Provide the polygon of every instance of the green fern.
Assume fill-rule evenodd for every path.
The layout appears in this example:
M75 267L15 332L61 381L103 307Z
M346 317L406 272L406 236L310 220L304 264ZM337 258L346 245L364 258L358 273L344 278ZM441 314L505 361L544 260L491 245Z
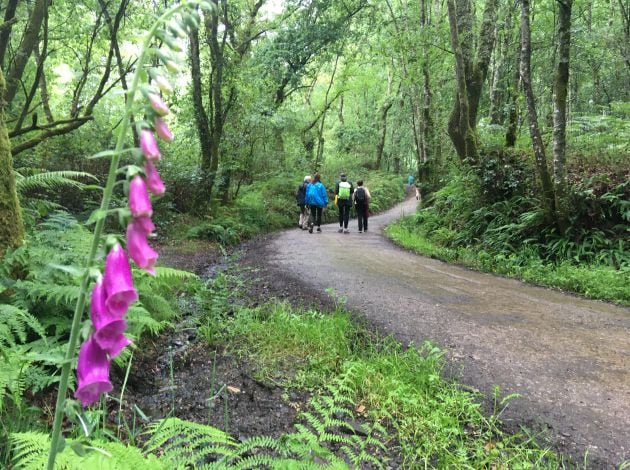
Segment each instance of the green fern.
M79 441L68 441L63 451L57 454L55 468L61 470L81 470L95 468L113 470L164 470L172 468L153 455L143 455L140 449L120 443L95 441L88 445ZM11 434L9 439L12 451L12 462L15 469L40 469L46 467L50 442L48 434L29 432Z
M32 174L27 176L16 172L16 191L23 197L28 192L32 191L51 190L58 190L68 187L72 187L80 189L84 189L86 185L80 181L81 179L99 181L96 177L89 173L77 171L58 171L40 172L31 169Z
M18 343L25 343L27 340L27 334L28 328L37 333L39 337L45 340L46 338L45 332L43 327L37 319L31 314L12 305L0 304L0 315L4 321L0 325L0 354L4 354L6 348L13 347Z

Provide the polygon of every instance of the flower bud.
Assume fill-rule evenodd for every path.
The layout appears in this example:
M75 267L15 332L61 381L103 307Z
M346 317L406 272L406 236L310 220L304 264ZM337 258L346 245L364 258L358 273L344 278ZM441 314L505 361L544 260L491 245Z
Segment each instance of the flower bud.
M172 133L167 125L164 120L158 117L156 118L154 123L155 127L156 133L161 139L167 142L172 142L174 138Z
M149 161L145 161L145 165L146 183L148 190L153 194L157 196L162 195L165 191L165 186L158 172L153 163Z
M170 111L166 104L159 95L151 92L148 96L151 108L160 116L168 115Z

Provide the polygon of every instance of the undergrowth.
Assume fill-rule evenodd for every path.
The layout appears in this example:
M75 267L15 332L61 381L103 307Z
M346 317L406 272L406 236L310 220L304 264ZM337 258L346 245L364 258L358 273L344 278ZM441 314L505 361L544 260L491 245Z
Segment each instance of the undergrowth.
M465 390L457 384L442 379L443 356L439 349L427 344L419 348L404 348L391 338L379 338L355 323L342 308L328 314L297 310L284 303L270 303L254 309L242 308L233 317L220 319L223 332L208 339L214 344L219 343L255 366L261 380L296 388L307 388L320 397L328 396L339 402L346 402L358 420L380 423L387 452L375 450L383 463L399 454L397 464L407 468L557 468L559 463L553 452L538 446L535 439L527 434L510 435L502 432L498 416L512 397L496 398L497 408L494 415L488 417L483 414L480 404L481 396Z

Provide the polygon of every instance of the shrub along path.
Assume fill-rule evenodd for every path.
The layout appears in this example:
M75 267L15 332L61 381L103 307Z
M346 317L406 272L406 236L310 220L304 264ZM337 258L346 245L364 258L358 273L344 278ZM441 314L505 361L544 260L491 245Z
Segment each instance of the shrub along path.
M449 372L463 383L492 396L493 386L499 385L502 395L516 393L522 395L511 401L501 417L508 427L514 429L522 425L537 431L546 430L554 448L580 462L588 450L588 468L611 468L630 458L630 309L583 299L556 291L527 285L518 281L476 272L410 253L397 247L382 235L383 228L396 219L415 210L416 199L409 199L389 211L369 219L370 232L359 234L353 220L350 234L338 234L336 224L322 226L323 233L310 233L296 229L285 231L250 245L242 263L254 267L263 281L256 284L262 297L273 295L305 301L323 296L325 288L334 288L339 296L347 297L347 309L357 312L382 332L393 335L404 344L431 341L443 348L449 360ZM489 397L486 406L493 406Z

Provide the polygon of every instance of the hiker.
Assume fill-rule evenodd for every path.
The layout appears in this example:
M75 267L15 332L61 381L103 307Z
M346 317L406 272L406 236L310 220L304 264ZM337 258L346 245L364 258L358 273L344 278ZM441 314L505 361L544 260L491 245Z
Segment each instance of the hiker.
M313 233L313 226L317 224L317 232L321 232L321 220L323 208L327 206L328 200L326 189L320 180L320 173L314 173L312 182L307 186L305 202L308 207L309 205L311 214L308 222L309 228L309 233Z
M358 220L358 232L361 233L368 230L368 221L369 203L371 196L367 187L363 186L363 181L359 180L357 183L357 187L353 195L353 200Z
M335 191L336 198L335 199L339 212L339 226L338 233L349 233L348 226L350 209L352 204L352 194L354 189L352 183L348 181L345 173L340 173L340 181L336 182Z
M305 202L307 186L310 184L311 179L311 175L306 175L303 180L303 181L299 186L297 191L295 195L297 204L299 208L300 212L299 219L299 226L302 230L306 230L308 227L308 222L309 210Z
M414 177L411 173L408 177L408 187L410 190L414 182Z

